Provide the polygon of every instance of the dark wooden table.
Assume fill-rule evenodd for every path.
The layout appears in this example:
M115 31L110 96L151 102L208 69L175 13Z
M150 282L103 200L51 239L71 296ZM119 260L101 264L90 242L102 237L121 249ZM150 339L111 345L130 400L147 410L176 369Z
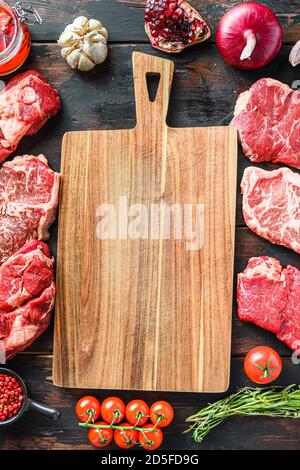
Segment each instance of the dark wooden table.
M33 43L31 54L23 69L33 68L42 72L59 91L63 102L63 111L58 117L52 120L36 135L23 141L18 150L18 154L30 153L35 154L44 153L55 170L59 171L61 142L64 132L70 130L131 128L135 125L135 116L131 58L133 50L165 56L150 47L143 28L144 0L31 0L46 21L43 25L31 28ZM276 12L284 27L284 44L280 53L271 65L256 72L242 72L231 68L225 64L215 48L214 36L204 44L191 48L178 56L174 57L176 69L168 120L170 126L207 126L228 123L238 94L261 77L274 77L291 86L294 80L300 79L300 66L295 70L288 64L288 55L292 44L300 38L300 0L266 0L262 3L269 6ZM61 409L62 416L59 422L52 422L39 415L28 413L17 426L0 431L0 449L91 449L87 441L85 432L79 429L74 414L75 401L86 391L80 390L67 390L56 388L51 381L53 326L33 346L10 362L9 366L19 372L27 381L30 392L35 399L49 403ZM151 402L158 398L167 399L174 405L176 412L175 422L166 433L163 449L300 449L300 422L286 419L248 418L235 418L229 420L210 434L201 446L195 443L190 435L182 434L186 427L185 418L219 396L214 395L163 393L145 393L127 392L122 394L126 401L139 396ZM87 75L73 72L61 57L56 41L64 26L80 15L99 18L110 32L110 48L108 61ZM230 391L250 384L243 371L243 358L250 348L260 344L270 345L276 348L284 358L284 370L278 384L300 383L300 367L292 364L290 351L272 335L254 326L241 323L237 317L234 301L233 318L232 367ZM237 193L236 245L235 268L236 273L244 269L250 256L268 255L276 257L285 265L289 263L300 268L300 257L290 250L272 245L256 236L245 226L241 209L241 195ZM238 1L199 0L192 2L204 14L214 31L220 18L230 6ZM239 161L239 181L248 162L240 150ZM55 255L56 249L56 227L53 227L50 245ZM112 391L98 391L97 395L101 400Z

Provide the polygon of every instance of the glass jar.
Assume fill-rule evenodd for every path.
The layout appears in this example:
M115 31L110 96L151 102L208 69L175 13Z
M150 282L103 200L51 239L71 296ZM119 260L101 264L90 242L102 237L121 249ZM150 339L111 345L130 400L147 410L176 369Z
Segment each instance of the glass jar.
M42 23L42 19L36 10L29 5L22 2L18 2L13 6L9 5L6 1L0 0L0 76L6 75L11 73L18 69L25 61L29 55L31 44L31 39L27 24L31 24Z

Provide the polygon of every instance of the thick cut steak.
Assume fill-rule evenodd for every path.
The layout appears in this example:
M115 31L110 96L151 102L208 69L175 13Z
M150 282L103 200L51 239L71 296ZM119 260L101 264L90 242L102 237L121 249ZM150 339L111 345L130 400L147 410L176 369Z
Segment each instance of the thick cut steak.
M283 168L273 171L267 171L254 167L248 167L245 171L242 179L241 188L243 195L243 212L245 221L249 228L257 234L273 243L285 246L300 254L300 175L287 168Z
M44 156L40 155L39 157L29 156L17 157L10 162L3 164L0 170L0 264L7 260L10 256L20 249L28 240L34 239L45 240L49 238L49 228L55 219L58 202L60 175L50 169Z
M26 244L14 255L9 258L0 268L0 312L9 312L27 301L31 298L40 294L44 289L50 285L53 280L53 271L54 259L50 257L50 251L48 247L45 243L33 240Z
M34 134L46 123L48 119L56 114L60 109L60 100L57 90L53 89L42 75L35 71L29 71L13 78L0 94L0 162L6 159L17 147L21 139L25 136Z
M282 162L300 169L300 92L294 91L288 86L278 81L268 78L264 78L259 80L247 91L241 94L238 99L236 104L234 118L230 125L237 129L245 155L253 162L258 163L263 161Z
M243 321L254 323L259 326L276 334L279 339L284 342L292 349L299 349L300 345L300 271L294 267L289 266L283 270L279 261L266 256L250 259L247 267L244 272L238 275L237 299L238 303L238 312L239 318Z
M55 300L55 284L53 280L54 272L54 261L46 244L40 241L32 240L0 267L0 348L1 356L5 355L6 360L10 359L19 352L30 346L33 342L49 325Z

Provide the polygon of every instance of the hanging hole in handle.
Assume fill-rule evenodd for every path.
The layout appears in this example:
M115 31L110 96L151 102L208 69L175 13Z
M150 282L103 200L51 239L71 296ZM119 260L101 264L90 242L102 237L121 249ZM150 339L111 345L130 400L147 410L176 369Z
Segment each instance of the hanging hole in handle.
M156 98L160 82L161 77L160 73L147 73L146 76L147 85L148 93L149 98L150 102L154 102Z

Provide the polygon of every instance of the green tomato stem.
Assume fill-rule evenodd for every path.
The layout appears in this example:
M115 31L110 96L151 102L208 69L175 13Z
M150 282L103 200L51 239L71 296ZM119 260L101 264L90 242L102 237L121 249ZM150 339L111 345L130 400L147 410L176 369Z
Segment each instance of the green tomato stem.
M131 426L113 425L115 424L108 425L110 424L104 425L99 425L91 423L79 423L77 424L81 427L89 428L102 429L110 429L123 431L130 430L135 430L143 433L146 432L146 433L151 432L158 432L157 425L157 424L152 427L154 428L144 428L136 426Z

